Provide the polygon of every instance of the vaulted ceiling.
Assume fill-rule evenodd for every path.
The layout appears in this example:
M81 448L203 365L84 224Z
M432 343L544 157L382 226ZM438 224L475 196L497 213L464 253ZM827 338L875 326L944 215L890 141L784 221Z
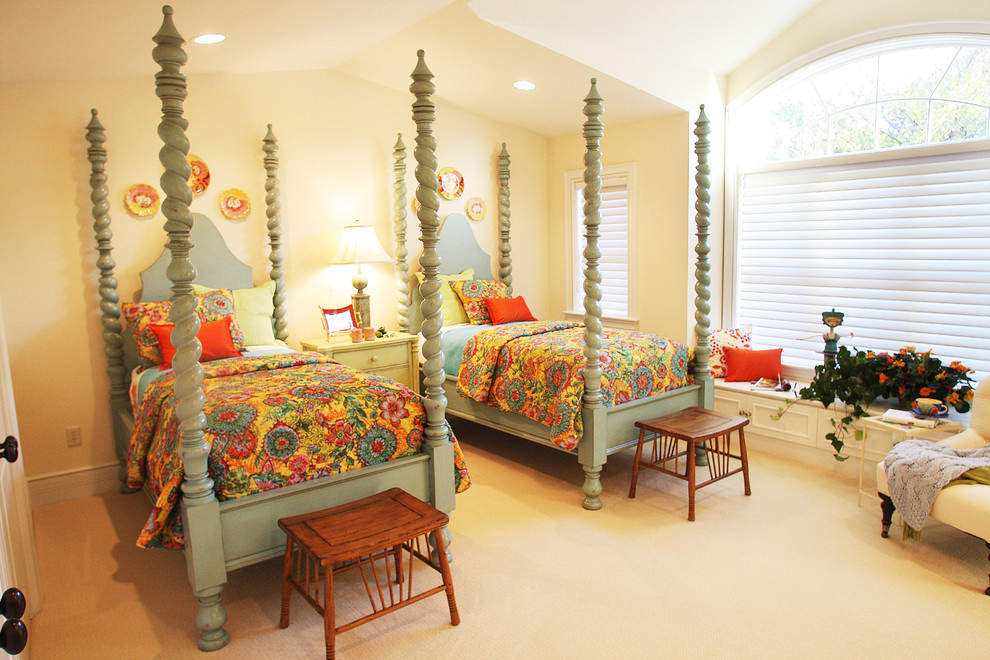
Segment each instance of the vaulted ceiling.
M426 49L428 64L437 76L437 98L472 112L549 136L570 132L580 117L580 104L591 76L598 76L610 121L618 123L648 118L677 110L668 91L682 76L721 76L730 72L820 0L617 0L365 0L356 3L339 0L173 0L175 25L187 40L204 32L223 32L229 39L214 47L189 44L186 75L332 69L395 89L407 90L417 49ZM154 0L2 0L0 31L0 82L76 80L148 76L154 73L150 40L161 21L161 2ZM537 83L535 92L520 92L510 86L521 77Z

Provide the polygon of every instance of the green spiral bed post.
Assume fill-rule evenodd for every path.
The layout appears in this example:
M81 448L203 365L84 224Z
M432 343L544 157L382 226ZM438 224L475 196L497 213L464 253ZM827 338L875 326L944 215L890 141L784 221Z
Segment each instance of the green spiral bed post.
M395 273L397 296L397 309L398 327L400 332L409 332L410 308L411 304L409 280L409 269L407 261L408 253L406 245L407 216L406 203L406 186L405 182L406 168L405 160L406 156L406 149L400 132L394 146L393 157L394 161L393 206L395 244Z
M272 129L272 125L268 123L266 136L263 138L264 162L266 173L265 192L267 223L270 249L269 260L271 264L270 279L275 283L273 327L276 339L284 342L288 339L287 320L287 309L282 248L282 232L281 225L278 172L278 145Z
M505 143L502 143L502 148L498 158L498 177L499 181L498 194L499 249L499 278L507 286L510 296L512 293L512 270L510 238L510 192L509 185L510 171L509 167L510 159Z
M126 486L126 459L131 428L124 421L130 408L126 370L124 360L121 315L117 282L114 271L116 265L112 257L112 235L105 170L107 158L105 129L99 120L97 110L92 108L90 121L86 127L86 137L90 145L87 154L91 167L90 178L93 226L99 256L97 262L100 273L98 284L103 329L104 351L108 360L107 372L110 380L111 419L115 443L115 451L120 464L118 476L121 482L120 492L129 493L136 490Z
M210 448L204 437L205 419L203 412L202 370L198 361L202 347L197 337L200 324L195 312L197 301L191 290L197 272L190 259L193 217L189 209L192 194L187 182L192 171L186 157L190 147L184 131L189 123L183 118L183 102L186 96L186 79L180 70L187 58L182 46L184 41L172 22L172 7L165 5L163 23L154 38L153 58L162 68L156 75L156 92L161 100L162 116L158 131L164 145L160 152L160 161L164 168L160 183L166 196L162 205L171 259L165 274L172 283L170 320L176 325L170 338L176 349L174 359L176 411L180 430L180 452L185 476L181 487L185 545L189 578L199 602L196 622L201 632L198 642L199 648L205 651L217 650L227 644L229 637L223 626L226 620L226 613L221 603L221 591L226 578L222 551L200 551L200 548L221 548L219 506L214 493L214 484L207 471L207 460Z
M423 247L420 263L424 276L419 290L423 301L421 306L424 362L423 369L424 393L423 403L427 419L424 431L424 450L432 454L432 478L435 507L447 513L454 508L454 492L447 484L452 482L454 471L454 453L450 430L445 418L447 402L443 387L444 380L442 340L440 330L443 324L441 282L438 276L440 258L436 248L439 236L438 210L439 206L436 149L437 143L431 132L436 110L431 98L434 91L433 76L425 62L424 51L419 50L417 64L411 76L413 81L409 89L416 97L412 105L412 114L417 132L414 154L416 163L415 174L417 182L416 197L419 202L418 216ZM444 528L443 534L449 550L449 530Z
M694 368L695 382L702 387L700 401L702 406L711 409L714 404L714 385L709 368L710 346L710 317L711 279L709 274L711 267L709 262L710 192L710 169L708 158L711 148L708 138L710 131L710 123L704 111L702 104L694 133L697 137L695 152L698 157L696 176L696 214L697 244L695 316L696 322L695 328L696 340Z
M583 111L587 118L584 124L583 135L586 141L584 180L584 218L586 245L583 255L586 265L584 270L585 346L584 390L582 410L584 428L582 440L578 448L578 456L585 473L583 505L585 509L597 510L602 508L600 474L606 459L604 440L607 436L606 413L601 392L602 369L601 364L602 333L601 286L599 235L601 196L601 160L600 141L605 131L600 118L603 112L603 100L597 89L596 79L592 77L590 91L585 99Z

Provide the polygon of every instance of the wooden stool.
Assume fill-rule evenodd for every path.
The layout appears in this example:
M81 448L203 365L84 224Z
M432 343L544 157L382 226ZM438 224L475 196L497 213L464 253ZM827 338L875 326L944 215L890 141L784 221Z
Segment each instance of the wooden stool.
M326 658L335 658L335 635L434 594L446 591L452 625L458 625L460 621L455 602L453 587L441 529L448 523L448 516L397 487L385 492L325 510L281 519L277 523L287 536L283 576L280 628L288 628L290 599L293 587L325 618ZM340 626L336 626L333 575L349 569L359 570L371 605L372 613ZM417 559L442 574L443 584L412 595L413 559ZM409 553L407 578L404 585L403 550ZM436 562L431 557L428 535L433 536L436 547ZM390 559L394 560L394 575L391 570Z
M743 428L750 420L744 417L726 416L704 408L690 407L669 415L635 423L640 430L629 497L634 499L640 467L649 468L688 481L689 510L688 520L695 521L695 493L697 489L742 471L744 477L745 495L751 495L746 447ZM709 480L696 485L696 446L700 446L708 460ZM652 433L653 447L651 461L641 461L646 432ZM738 431L740 452L736 455L730 453L732 431ZM729 458L741 460L741 466L729 471ZM686 442L685 450L677 452L677 440ZM685 456L685 472L679 472L679 460ZM674 461L673 469L666 466L669 461Z

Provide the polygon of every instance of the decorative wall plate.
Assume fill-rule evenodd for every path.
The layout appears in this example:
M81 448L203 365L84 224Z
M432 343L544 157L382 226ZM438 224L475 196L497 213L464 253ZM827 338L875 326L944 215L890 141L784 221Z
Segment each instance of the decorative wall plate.
M438 192L441 197L448 200L456 199L463 193L464 187L464 179L461 173L453 167L445 167L438 172Z
M188 184L193 194L198 195L202 194L207 188L210 182L210 173L209 169L204 161L196 156L189 154L187 158L191 168L191 173Z
M482 198L478 197L473 197L468 200L465 206L465 210L466 214L471 220L478 221L484 218L486 214L486 205Z
M153 215L158 211L160 204L160 199L159 194L155 188L147 184L136 184L128 188L125 194L125 204L128 210L133 214L140 217L144 217Z
M247 217L250 213L251 209L250 201L246 193L239 189L233 188L221 193L219 203L221 212L227 219L239 219Z

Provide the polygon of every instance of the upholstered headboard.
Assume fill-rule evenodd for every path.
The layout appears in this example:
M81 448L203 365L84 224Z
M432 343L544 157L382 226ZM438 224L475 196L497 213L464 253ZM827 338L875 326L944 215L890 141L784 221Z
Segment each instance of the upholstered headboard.
M190 240L194 246L190 253L190 258L196 266L197 275L194 281L210 288L221 288L240 289L253 287L251 267L237 259L227 246L214 223L209 217L199 213L193 213L194 222L190 235ZM172 283L167 279L166 270L170 261L170 255L167 248L150 267L141 272L142 288L141 301L162 301L170 299L172 294Z
M493 279L491 267L491 256L486 253L478 243L468 219L464 214L454 213L447 216L441 225L437 246L437 251L440 257L439 274L456 274L473 267L475 279ZM410 333L419 332L423 319L420 308L422 300L416 280L413 280L412 303L410 313Z

